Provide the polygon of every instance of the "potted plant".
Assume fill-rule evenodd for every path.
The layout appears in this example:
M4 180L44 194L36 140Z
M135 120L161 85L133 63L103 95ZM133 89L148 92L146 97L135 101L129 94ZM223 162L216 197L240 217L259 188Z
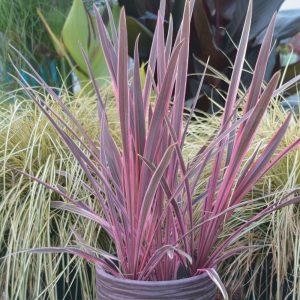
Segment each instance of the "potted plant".
M271 159L288 127L290 115L285 120L264 149L257 148L245 163L244 159L271 99L281 92L282 88L276 89L280 73L275 74L263 90L262 86L268 57L270 51L275 21L273 17L264 39L253 75L252 83L245 98L244 109L240 111L243 98L238 99L238 91L246 50L251 20L252 0L250 3L234 66L221 125L208 144L203 146L194 158L187 163L181 153L198 95L194 101L194 106L188 119L184 123L183 114L188 63L190 18L194 1L186 1L183 19L175 41L172 41L172 22L169 27L165 43L163 26L165 2L161 0L157 23L143 87L140 78L137 39L135 47L132 79L128 74L128 54L126 24L124 9L120 13L119 33L115 27L111 13L108 7L112 36L111 40L99 12L95 9L99 35L107 65L111 78L120 122L121 148L117 146L110 132L105 112L105 106L86 54L83 49L83 54L98 100L99 137L100 147L89 137L61 99L32 68L36 80L50 93L73 123L74 129L69 125L26 83L20 82L37 105L46 115L85 173L88 181L84 185L93 195L101 210L101 214L65 191L62 187L49 185L38 178L31 177L64 197L65 201L52 201L52 207L81 215L99 224L111 239L115 248L112 253L89 247L80 234L74 231L78 244L74 246L29 250L36 252L63 252L77 255L93 263L96 270L97 299L215 299L217 285L225 299L229 299L215 268L220 262L244 249L235 245L235 241L258 220L280 208L299 201L300 197L287 194L278 203L266 208L236 228L229 237L223 240L218 239L236 209L249 203L242 200L256 182L284 155L299 144L300 138ZM207 189L200 195L195 192L203 171L212 164L210 177L203 179ZM200 219L194 222L193 206L197 203L201 205ZM289 84L294 82L299 78L294 78Z

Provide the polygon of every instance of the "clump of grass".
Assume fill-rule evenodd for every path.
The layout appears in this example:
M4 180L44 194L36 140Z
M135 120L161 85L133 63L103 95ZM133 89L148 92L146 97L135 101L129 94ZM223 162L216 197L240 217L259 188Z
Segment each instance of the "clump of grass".
M237 296L243 299L283 299L288 294L295 297L300 294L300 243L299 239L300 217L300 209L298 205L292 205L270 215L251 228L248 234L238 242L243 246L250 246L248 250L242 252L233 259L220 266L222 277L227 282L228 290L243 292ZM286 191L300 188L300 150L298 146L295 151L291 152L285 157L256 184L251 193L247 194L246 200L261 198L259 201L237 210L234 217L228 227L235 226L251 217L258 211L280 200ZM286 118L288 113L282 107L279 102L274 101L263 120L252 147L249 152L249 156L260 142L262 150L280 123ZM186 150L190 153L196 151L200 144L204 144L219 126L221 119L218 115L207 115L203 117L198 117L196 121L198 126L192 128ZM294 114L286 134L277 150L279 152L300 135L300 119L299 115ZM198 211L196 207L195 211L196 221ZM198 187L200 194L202 186ZM260 245L254 249L253 245ZM274 196L264 197L270 194ZM242 289L243 285L247 287Z
M85 177L72 155L70 155L62 141L58 137L44 115L29 100L19 99L12 105L0 105L0 246L1 256L15 252L20 249L49 246L61 246L71 239L70 232L74 226L82 229L82 234L91 246L106 248L110 247L110 242L97 228L94 223L73 215L54 212L50 207L50 201L59 197L46 188L32 181L18 172L19 169L35 175L52 185L62 184L70 193L77 195L78 199L83 199L88 202L92 202L92 197L83 186ZM90 284L89 276L93 276L93 273L83 261L60 255L52 255L36 256L19 254L0 261L0 289L5 299L59 299L61 291L57 284L62 271L66 268L64 280L81 282L81 287L78 291L78 297L85 299L93 299L94 287ZM64 99L72 112L92 138L96 141L99 134L95 125L96 111L96 100L92 97L79 97L74 98L65 94ZM53 106L57 105L49 96L47 102ZM114 114L114 106L107 110ZM113 122L110 128L115 129ZM72 277L69 275L74 268ZM90 203L98 211L94 204Z

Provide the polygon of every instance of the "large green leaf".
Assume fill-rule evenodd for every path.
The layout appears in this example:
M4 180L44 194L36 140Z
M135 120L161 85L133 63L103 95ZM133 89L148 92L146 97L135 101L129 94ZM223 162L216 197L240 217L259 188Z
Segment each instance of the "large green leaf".
M99 81L107 82L109 75L105 62L98 35L95 17L88 12L82 0L74 0L72 6L63 26L60 37L55 34L40 11L39 14L55 46L56 50L61 56L65 57L79 79L81 87L85 87L89 81L88 70L80 48L81 44L86 53L90 62L94 76ZM114 5L112 8L112 12L115 23L118 24L120 9L118 5Z
M91 18L86 10L82 0L74 0L73 4L63 27L61 34L62 40L69 54L77 65L79 69L83 71L87 74L86 70L83 66L85 65L84 59L80 51L79 47L79 43L81 43L86 53L90 54L91 49L97 48L98 46L96 42L96 33L94 30L94 25Z
M88 71L82 54L80 50L80 44L87 54L92 66L92 69L96 78L104 77L108 77L108 71L105 65L103 54L101 50L96 28L94 17L89 14L81 0L74 0L74 1L69 14L65 22L61 35L63 43L68 53L75 65L76 70L84 76L79 79L84 80L85 75L88 80Z

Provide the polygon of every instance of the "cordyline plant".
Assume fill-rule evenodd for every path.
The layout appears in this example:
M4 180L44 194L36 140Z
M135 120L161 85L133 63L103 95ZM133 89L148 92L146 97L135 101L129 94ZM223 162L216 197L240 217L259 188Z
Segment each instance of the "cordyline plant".
M262 85L271 44L275 21L273 17L265 36L253 75L252 84L247 93L242 116L238 118L237 94L244 61L251 20L252 0L250 3L232 75L221 125L219 130L188 164L184 161L182 150L193 113L193 109L184 126L183 117L188 62L190 22L194 1L186 1L183 20L175 41L172 41L172 23L169 28L166 41L163 24L165 7L165 1L161 1L145 82L142 89L139 69L138 40L136 40L132 79L128 74L128 51L125 12L121 11L118 33L110 15L112 34L111 40L100 15L95 8L98 31L114 91L119 117L122 147L118 148L110 133L105 112L105 106L85 52L83 54L97 95L100 138L100 149L88 136L60 98L32 69L39 82L55 99L80 132L80 136L31 88L22 83L27 92L49 119L84 171L88 180L86 187L91 191L102 210L102 215L97 214L91 207L67 194L63 188L48 185L37 178L32 177L64 197L65 201L52 202L52 207L81 215L99 224L114 242L115 255L99 250L95 251L86 245L78 233L79 246L39 249L33 251L65 252L77 255L101 267L107 272L117 277L139 280L169 280L177 278L179 268L186 278L206 271L220 287L219 280L214 268L222 261L245 248L232 246L236 240L255 222L274 211L289 204L298 202L300 198L287 195L279 202L263 210L234 230L228 239L220 241L219 237L235 209L248 203L241 201L261 177L288 152L299 144L300 138L271 159L287 129L291 116L290 114L262 151L258 147L245 164L244 159L271 99L282 91L285 86L276 90L279 74L275 74L263 90ZM195 190L208 164L213 164L206 191L197 196ZM193 205L200 202L202 206L199 220L195 223L193 219ZM287 84L292 84L299 78L295 78Z

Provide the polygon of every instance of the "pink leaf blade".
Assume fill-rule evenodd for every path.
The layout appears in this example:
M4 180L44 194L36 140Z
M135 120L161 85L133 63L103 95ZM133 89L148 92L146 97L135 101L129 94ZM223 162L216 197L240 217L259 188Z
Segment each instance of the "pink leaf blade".
M101 111L98 113L99 121L101 121L101 116L103 111L105 110L101 95L100 96L100 91L99 86L96 80L92 70L91 64L87 55L81 44L80 47L80 48L84 58L88 71L90 78L92 82L97 99L98 103L98 109Z
M166 64L164 52L165 52L165 43L163 20L161 14L158 14L157 27L157 74L158 82L157 87L158 85L158 91L159 91L162 85L166 70Z
M227 95L223 118L223 124L225 124L232 113L238 90L244 62L246 53L249 36L251 23L252 13L252 5L253 7L252 1L249 1L249 4L244 25L242 34L238 48L238 51L236 56L233 70Z
M177 64L178 57L181 49L182 44L181 42L174 50L171 56L162 87L158 96L151 120L150 126L148 130L148 135L146 143L146 158L153 160L153 155L156 149L156 141L158 137L159 130L162 126L163 121L167 113L167 111L170 101L174 83L174 75Z
M168 65L170 57L170 56L172 48L173 29L173 20L172 15L170 15L169 22L167 38L166 42L165 53L165 60Z
M118 61L117 54L109 38L109 35L103 21L101 16L96 5L94 5L94 11L96 18L98 33L106 63L109 72L111 77L114 88L115 92L116 91L117 83L117 63Z
M79 215L97 223L98 224L111 236L109 237L113 237L113 236L110 224L104 219L102 218L98 215L91 211L82 208L75 205L76 204L71 204L65 203L61 201L52 201L51 203L51 207L57 209L64 211L66 211Z
M267 29L259 54L257 59L255 68L253 73L253 77L245 108L245 112L255 106L259 98L263 81L264 79L266 69L269 55L271 47L273 34L275 26L276 20L276 14L274 14Z
M204 69L203 74L201 78L200 83L198 87L197 91L193 100L192 106L190 111L188 119L184 128L181 140L181 145L180 147L182 150L185 140L188 130L190 124L195 111L197 102L199 98L202 88L209 61L209 59L208 59Z
M187 75L188 65L189 41L190 31L190 10L189 1L186 1L183 15L183 19L181 25L180 38L182 42L182 47L179 55L177 67L176 78L175 92L174 99L174 106L172 120L172 125L179 140L181 143L181 136L183 113L186 90Z
M153 198L157 190L157 188L160 183L164 173L166 169L167 168L173 153L175 147L176 146L173 145L169 146L165 153L163 157L152 176L147 189L143 200L142 211L140 218L141 229L142 228L143 228L149 209L150 209Z
M147 114L150 110L150 98L152 86L152 81L153 75L156 69L156 65L157 57L156 55L157 51L157 29L156 27L154 34L151 47L148 63L148 67L147 68L145 81L143 93L144 109L144 115L148 115ZM151 119L150 117L149 120Z
M112 39L115 51L117 54L118 44L118 35L115 22L114 23L114 19L110 5L108 1L109 0L105 0L106 4L106 6L109 18L110 27L112 35Z
M233 154L234 162L231 162L232 166L230 167L235 170L237 165L241 160L244 155L253 139L253 137L263 116L264 115L269 104L272 98L272 95L278 83L280 77L280 73L278 72L273 75L270 81L265 90L262 94L259 100L255 106L254 111L252 115L245 124L241 131L239 136L236 142L235 149Z
M134 110L135 137L137 152L139 155L143 155L144 151L146 136L145 119L143 103L143 98L142 91L140 74L139 65L139 54L138 49L139 39L137 39L135 44L134 55L134 65L133 88L133 99L135 111Z

